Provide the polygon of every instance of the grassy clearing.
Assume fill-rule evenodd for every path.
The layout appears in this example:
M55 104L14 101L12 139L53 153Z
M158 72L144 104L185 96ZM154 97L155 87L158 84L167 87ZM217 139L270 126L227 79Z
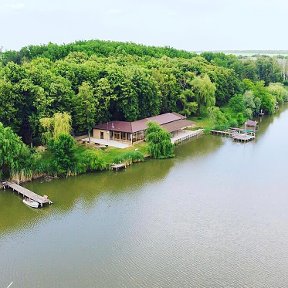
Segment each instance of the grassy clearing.
M199 129L211 130L213 127L213 123L211 119L207 116L208 117L191 117L188 119L194 122L196 126L192 129L194 130Z
M129 147L124 149L109 147L105 149L99 149L92 146L78 145L76 147L76 152L75 150L76 155L85 155L87 152L91 154L98 159L102 163L102 167L104 164L107 169L108 169L111 164L116 162L127 161L127 158L132 158L137 157L138 154L141 159L140 154L144 157L148 157L148 153L147 144L148 143L142 142ZM135 159L130 159L133 160Z

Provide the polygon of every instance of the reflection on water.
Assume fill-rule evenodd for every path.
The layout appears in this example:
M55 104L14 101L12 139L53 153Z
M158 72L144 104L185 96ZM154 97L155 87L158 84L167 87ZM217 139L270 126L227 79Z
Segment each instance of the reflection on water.
M184 158L191 158L203 156L208 154L219 147L223 140L219 137L211 139L211 136L206 136L193 141L177 146L176 153L178 159L156 160L149 160L143 163L135 164L125 171L113 172L102 172L82 175L65 179L58 179L51 182L47 182L40 180L25 184L27 188L41 195L49 195L55 205L39 210L32 209L20 204L22 200L21 197L16 197L16 193L12 194L10 190L3 191L0 200L0 235L5 232L27 226L30 222L34 225L36 220L40 220L51 213L62 213L66 211L70 211L80 200L84 208L93 207L98 197L104 194L113 195L120 193L137 193L138 189L146 185L151 185L153 182L162 181L169 172L174 163Z
M0 287L7 287L12 280L17 287L192 287L288 287L288 258L284 256L288 253L288 202L286 172L288 139L287 134L288 110L271 117L265 117L261 120L259 133L255 142L244 144L235 143L230 139L213 136L204 136L176 147L176 158L158 161L151 160L131 166L125 171L96 173L45 182L37 181L27 184L28 188L40 194L48 194L55 204L44 209L34 210L23 205L20 198L8 190L0 192Z

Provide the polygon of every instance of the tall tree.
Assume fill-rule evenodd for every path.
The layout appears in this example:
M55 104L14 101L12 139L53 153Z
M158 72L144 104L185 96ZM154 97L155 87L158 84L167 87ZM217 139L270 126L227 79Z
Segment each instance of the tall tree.
M0 178L5 177L3 178L8 178L14 174L20 172L24 167L23 163L29 158L29 150L27 146L23 143L19 136L14 133L10 127L4 127L0 121Z
M79 88L79 93L77 94L75 98L74 109L77 121L78 124L80 129L84 129L88 132L89 142L90 143L91 134L91 130L95 124L96 116L96 100L94 96L93 89L88 82L83 82L81 86Z
M65 174L67 175L71 173L73 174L73 171L75 167L75 141L71 135L64 134L60 134L58 138L56 139L51 139L48 144L48 148L51 153L53 157L53 166L55 172L61 174Z
M213 106L214 106L216 101L215 96L216 88L215 84L212 83L208 75L206 74L202 77L195 77L192 81L191 83L198 106L198 115L202 112L201 108L205 107L206 108Z

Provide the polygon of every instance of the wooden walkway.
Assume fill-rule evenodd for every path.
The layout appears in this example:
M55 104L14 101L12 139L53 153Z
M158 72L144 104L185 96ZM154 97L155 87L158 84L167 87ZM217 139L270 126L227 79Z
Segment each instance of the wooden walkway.
M200 130L193 130L195 131L187 130L183 130L171 138L171 142L176 145L180 143L188 140L192 138L197 137L203 134L203 129L198 129Z
M255 139L255 131L241 129L239 128L231 128L229 129L224 131L220 130L211 130L211 134L223 136L232 138L234 141L239 142L245 143L251 141Z
M47 198L49 197L45 196L41 196L19 185L18 184L6 181L4 182L2 182L4 189L7 188L9 188L21 195L39 203L41 207L46 204L52 204L52 201Z

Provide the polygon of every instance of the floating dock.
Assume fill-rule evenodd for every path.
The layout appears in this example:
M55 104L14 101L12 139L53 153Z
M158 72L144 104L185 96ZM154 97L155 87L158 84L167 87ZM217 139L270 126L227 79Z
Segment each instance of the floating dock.
M5 188L9 188L16 192L24 197L28 198L39 203L41 207L42 207L47 204L51 204L54 203L50 200L49 200L47 196L41 196L19 185L18 184L6 181L1 183L3 186L5 190Z

